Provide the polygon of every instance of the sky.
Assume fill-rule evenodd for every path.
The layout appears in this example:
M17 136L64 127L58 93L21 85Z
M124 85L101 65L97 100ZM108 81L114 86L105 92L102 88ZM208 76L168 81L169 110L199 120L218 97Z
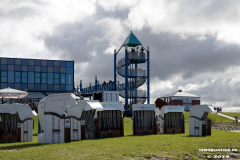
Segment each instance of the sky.
M145 47L150 46L150 102L154 103L157 98L181 89L186 92L197 95L201 97L201 104L207 104L217 107L222 107L224 111L236 111L240 112L240 48L240 0L180 0L100 0L74 0L68 1L50 0L0 0L0 57L25 58L32 58L62 60L75 60L75 83L78 84L81 79L83 82L83 87L87 87L90 81L93 85L96 75L100 82L113 80L114 74L114 65L113 58L114 49L118 50L128 35L132 31ZM124 51L122 48L117 57L118 60L124 57ZM146 68L145 64L138 67ZM140 88L146 89L146 84Z

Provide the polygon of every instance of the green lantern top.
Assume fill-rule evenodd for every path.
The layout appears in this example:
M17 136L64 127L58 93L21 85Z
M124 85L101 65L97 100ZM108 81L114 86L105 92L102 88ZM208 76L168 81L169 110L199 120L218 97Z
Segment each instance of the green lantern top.
M131 30L131 32L126 39L122 45L123 46L128 45L130 47L135 47L142 44L132 32Z

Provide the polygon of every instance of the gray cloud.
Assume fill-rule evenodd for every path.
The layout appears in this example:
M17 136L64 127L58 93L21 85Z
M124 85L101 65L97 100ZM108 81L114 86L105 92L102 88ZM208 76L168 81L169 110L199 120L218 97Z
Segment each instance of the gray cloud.
M205 35L203 40L198 40L201 35L197 35L190 36L186 39L182 39L179 35L167 32L159 34L151 34L151 29L144 29L140 31L134 31L135 34L145 47L150 44L151 50L151 78L158 77L162 80L166 80L177 74L181 74L184 79L192 78L201 73L223 72L231 66L239 66L240 55L239 53L240 49L239 45L227 44L216 39L216 35ZM93 59L98 59L103 57L103 51L108 47L110 39L108 40L103 38L108 31L108 27L101 24L96 24L95 22L100 19L108 17L112 17L122 19L127 18L128 9L118 10L111 12L105 11L101 6L97 5L96 16L86 19L80 23L70 24L62 24L55 29L52 35L48 35L44 39L46 47L53 52L61 53L60 57L63 58L74 59L76 63L93 62ZM203 7L202 10L209 10L208 7ZM187 7L196 4L194 3L190 3ZM92 56L95 52L96 56ZM92 42L90 44L86 42Z
M182 13L181 16L184 15L184 17L182 17L178 20L187 20L190 18L195 19L195 21L201 20L205 19L206 20L223 21L221 20L233 21L240 20L239 16L240 12L238 12L239 2L238 0L225 1L225 0L202 1L195 0L191 1L185 0L186 1L181 1L181 3L178 3L178 10ZM198 17L196 20L195 17Z
M42 6L47 4L37 0L20 0L22 1L14 0L8 0L7 2L3 2L3 7L5 3L5 5L9 5L13 4L16 6L14 7L5 11L4 12L0 10L0 17L9 19L13 19L17 21L20 20L21 20L26 17L32 17L32 16L40 14L34 7L34 6L38 6L36 7L39 8ZM7 6L6 8L8 8Z
M34 16L34 15L38 13L33 9L28 7L22 7L17 9L16 9L9 12L5 16L11 17L15 19L23 18L28 17Z
M102 6L98 4L98 1L96 4L96 12L97 14L95 16L96 19L99 19L108 17L115 18L123 20L127 18L128 16L128 12L129 14L130 10L129 8L123 8L112 11L106 11Z
M81 79L84 85L88 86L89 81L90 82L94 83L94 77L97 76L101 84L105 80L113 79L113 54L103 54L104 50L108 47L109 40L105 39L104 36L108 30L101 26L94 26L94 21L85 20L84 25L82 23L70 24L65 24L60 26L56 29L52 35L49 35L44 38L45 46L53 53L59 54L60 59L74 60L76 64L80 65L84 63L89 63L86 69L79 68L75 68L75 73L78 73L75 75L77 83Z
M162 81L170 81L174 83L172 88L165 88L151 93L151 98L155 99L166 94L177 91L178 87L193 83L202 83L208 80L209 84L196 90L189 91L192 93L201 96L202 101L210 103L223 102L229 102L232 106L237 106L233 101L235 102L233 96L240 93L237 88L232 88L227 84L233 79L229 78L223 82L223 77L218 78L215 82L211 83L212 77L208 75L216 73L225 73L230 67L239 66L240 56L240 47L235 44L226 43L217 39L217 33L202 35L197 33L188 36L184 39L178 34L173 34L170 32L163 32L159 34L153 34L150 27L133 32L143 44L144 48L150 45L150 55L151 79L158 77ZM59 54L60 59L75 60L76 67L75 68L75 81L83 80L83 86L86 87L90 81L94 85L94 76L98 75L101 84L105 80L113 80L113 54L104 54L104 50L109 47L111 39L116 37L106 38L109 27L103 24L95 23L99 20L106 18L111 18L123 20L127 18L129 11L128 9L118 10L109 12L104 10L102 7L97 5L96 13L94 17L89 17L80 22L61 24L55 28L52 34L44 36L44 41L46 48L54 54ZM208 13L213 19L215 16L219 18L218 14L222 6L226 3L222 1L214 7L216 7L215 11L211 12L213 4L208 7L202 8L197 13L204 12L200 17L206 17ZM186 9L195 5L195 1L184 7ZM130 32L127 26L123 26L125 33ZM123 49L118 56L118 60L123 57ZM226 17L235 15L235 13L227 12ZM180 76L183 78L179 80L174 79L174 76ZM88 63L85 68L81 68L82 65ZM146 64L138 66L146 68ZM194 17L200 16L196 14L191 15ZM157 85L151 82L152 87ZM122 39L122 42L126 39Z
M231 105L234 107L240 107L240 103L236 102Z
M205 73L222 72L232 66L239 66L240 54L240 46L233 44L228 44L221 41L218 41L214 35L206 35L204 40L199 40L198 36L192 36L186 39L183 39L178 35L168 33L154 34L150 34L146 31L141 31L141 33L136 33L141 42L146 45L150 44L151 76L153 78L157 76L162 80L166 80L177 74L181 74L184 79L192 78L197 75L201 73Z

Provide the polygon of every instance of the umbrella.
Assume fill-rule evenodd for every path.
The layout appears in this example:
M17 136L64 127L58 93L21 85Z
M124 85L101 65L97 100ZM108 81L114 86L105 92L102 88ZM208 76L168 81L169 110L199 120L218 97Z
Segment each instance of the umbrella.
M0 97L7 98L8 98L8 102L9 102L9 98L21 98L26 96L29 94L25 91L17 90L18 89L14 89L7 87L9 88L1 89L0 92Z

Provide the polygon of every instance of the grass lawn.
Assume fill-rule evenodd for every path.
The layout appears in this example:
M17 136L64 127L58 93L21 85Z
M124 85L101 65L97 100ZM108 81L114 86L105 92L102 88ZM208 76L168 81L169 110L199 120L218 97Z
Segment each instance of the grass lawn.
M189 118L190 112L186 112L184 113L185 123L188 123L189 122Z
M224 122L233 123L233 120L227 118L216 114L209 113L208 117L214 122Z
M11 143L0 143L0 159L159 159L169 157L176 159L197 159L201 158L206 159L206 155L219 153L222 155L230 154L232 158L239 156L239 153L230 153L216 152L210 153L204 152L200 152L199 149L236 149L240 150L240 133L235 133L223 130L212 129L212 136L202 137L189 137L188 125L185 126L186 133L182 134L163 134L140 136L132 136L132 123L130 118L124 118L124 137L110 138L76 141L72 141L71 143L49 144L37 144L37 121L35 116L35 127L34 131L33 142Z
M235 118L235 116L238 116L238 119L240 119L240 113L238 112L221 112L221 113L232 117Z
M214 113L209 113L208 116L212 121L213 122L215 123L216 122L231 123L233 123L233 120L227 118L216 114ZM186 112L184 113L185 123L188 123L189 121L189 113L191 112Z

